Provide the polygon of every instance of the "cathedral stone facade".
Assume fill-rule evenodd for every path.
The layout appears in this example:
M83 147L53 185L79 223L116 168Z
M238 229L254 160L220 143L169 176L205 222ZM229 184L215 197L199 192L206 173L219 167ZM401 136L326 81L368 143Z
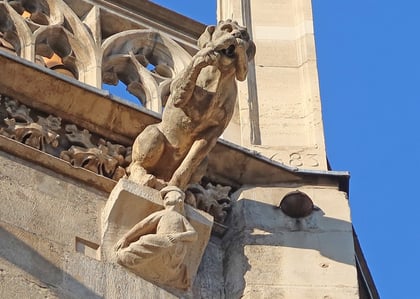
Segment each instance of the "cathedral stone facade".
M219 26L207 26L148 1L104 0L48 0L20 1L0 0L0 298L379 298L353 229L348 201L349 173L329 170L325 149L310 0L276 1L219 0L217 11ZM183 145L193 135L191 148L202 155L199 163L189 154L184 155L169 178L165 168L155 169L144 167L155 175L143 185L133 179L134 165L149 139L135 143L136 136L158 127L170 141L173 133ZM194 107L187 125L175 126L171 111L180 107L174 95L188 93L192 81L193 98L204 101L211 96L208 108L194 103L187 107ZM208 132L217 127L221 135L217 142L201 132L181 135L174 134L192 124ZM104 89L107 84L123 86L138 102L128 101ZM180 152L172 145L158 159L168 166L179 158ZM216 120L220 114L230 114L231 120L227 128ZM233 99L231 111L226 108L225 99ZM237 82L228 76L235 67ZM228 77L237 88L220 79ZM127 249L131 240L136 253ZM165 129L166 115L172 115ZM219 41L227 33L234 36ZM137 263L140 255L147 263Z

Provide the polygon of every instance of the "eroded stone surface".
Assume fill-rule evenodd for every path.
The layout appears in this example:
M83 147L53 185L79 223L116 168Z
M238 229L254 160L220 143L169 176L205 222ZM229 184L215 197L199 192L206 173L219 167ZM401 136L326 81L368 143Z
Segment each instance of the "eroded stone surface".
M32 298L36 299L53 298L67 299L84 298L89 299L112 298L180 298L147 281L115 264L90 258L52 240L47 239L41 234L29 232L5 223L0 222L0 235L2 242L0 242L0 298Z
M185 210L186 217L182 215L182 208L183 202L179 202L178 191L173 191L174 187L168 187L161 192L166 192L170 188L170 192L166 194L166 208L163 210L161 195L159 191L135 183L125 179L121 179L111 194L103 213L102 236L101 250L103 259L107 261L118 262L145 279L164 285L181 289L188 289L193 281L211 233L212 217L187 206Z
M215 185L208 183L205 188L198 184L194 184L189 186L186 192L186 202L190 205L194 207L204 211L208 213L214 217L214 221L223 224L231 209L231 203L229 195L231 188L230 186Z

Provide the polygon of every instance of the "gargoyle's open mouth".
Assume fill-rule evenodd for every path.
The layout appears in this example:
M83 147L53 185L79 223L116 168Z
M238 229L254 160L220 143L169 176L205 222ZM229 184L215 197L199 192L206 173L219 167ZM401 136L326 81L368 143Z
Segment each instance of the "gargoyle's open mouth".
M235 55L235 47L234 45L230 45L227 49L223 49L221 52L226 56L230 58L233 58Z

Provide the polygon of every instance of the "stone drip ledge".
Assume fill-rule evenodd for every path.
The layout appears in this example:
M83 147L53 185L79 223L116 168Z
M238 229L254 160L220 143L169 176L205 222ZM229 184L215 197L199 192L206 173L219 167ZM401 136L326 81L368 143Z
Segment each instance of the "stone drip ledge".
M70 164L70 163L58 158L11 139L0 135L0 150L16 156L23 159L45 167L49 169L77 180L85 183L104 192L110 193L116 184L115 180L94 173L83 168L75 167Z

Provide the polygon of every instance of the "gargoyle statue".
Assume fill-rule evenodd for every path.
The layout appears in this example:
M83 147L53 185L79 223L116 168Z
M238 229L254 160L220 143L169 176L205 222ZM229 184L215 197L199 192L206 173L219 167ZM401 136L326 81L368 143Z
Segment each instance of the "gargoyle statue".
M138 135L133 145L132 154L132 162L129 169L129 179L144 185L159 189L167 185L176 186L184 191L188 184L198 182L205 173L207 162L207 156L228 124L233 114L237 94L236 79L242 81L246 79L248 68L248 62L255 56L255 45L250 39L245 27L240 26L236 21L227 20L219 22L218 26L208 26L198 41L199 50L190 63L173 81L170 88L170 95L162 116L162 121L158 124L151 125Z

